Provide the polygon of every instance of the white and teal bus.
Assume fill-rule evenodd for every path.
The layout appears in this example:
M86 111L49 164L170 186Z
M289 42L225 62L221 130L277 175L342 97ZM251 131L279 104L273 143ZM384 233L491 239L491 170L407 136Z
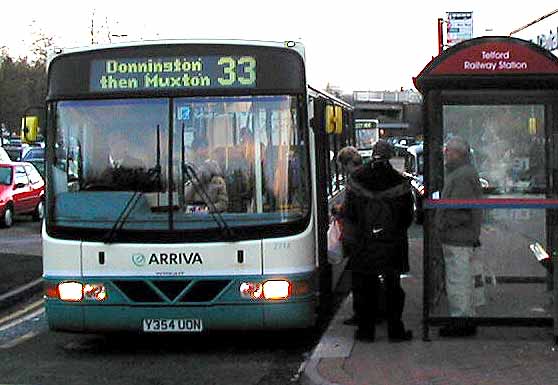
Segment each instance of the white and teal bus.
M344 180L331 156L343 145L354 144L351 105L307 86L303 46L298 42L272 43L241 41L165 41L58 51L49 62L47 106L47 193L43 248L46 313L51 330L82 332L130 331L149 332L196 332L218 330L306 328L315 324L318 304L324 305L344 266L332 266L327 263L326 233L329 220L329 204L342 197Z

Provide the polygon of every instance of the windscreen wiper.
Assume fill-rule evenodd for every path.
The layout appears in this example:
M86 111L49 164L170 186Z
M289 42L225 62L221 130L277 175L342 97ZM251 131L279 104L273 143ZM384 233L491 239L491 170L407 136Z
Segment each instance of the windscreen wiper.
M156 163L155 167L148 169L148 175L151 177L155 177L156 183L156 187L158 194L157 196L159 201L159 192L162 186L162 174L161 159L160 130L160 126L161 125L157 124L156 129Z
M144 193L140 191L134 191L133 195L127 200L126 204L113 225L110 231L105 235L104 239L104 243L113 243L117 235L121 230L130 214Z
M189 180L192 184L197 194L206 202L209 207L209 213L218 226L220 230L223 234L229 238L234 238L234 233L221 214L216 208L215 204L207 192L207 191L201 182L193 166L188 163L184 163L184 172Z

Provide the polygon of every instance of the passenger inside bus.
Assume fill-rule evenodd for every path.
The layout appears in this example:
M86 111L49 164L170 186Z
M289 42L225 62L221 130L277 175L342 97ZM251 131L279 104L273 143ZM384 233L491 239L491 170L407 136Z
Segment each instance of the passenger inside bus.
M247 159L244 155L244 148L237 146L226 148L225 164L227 171L225 180L229 194L229 203L228 212L244 213L249 212L251 205L254 193L253 177L249 176L250 165Z
M202 163L199 167L189 166L187 172L191 177L186 181L184 190L185 208L187 213L208 212L226 212L229 203L226 184L219 166L216 161L209 159Z

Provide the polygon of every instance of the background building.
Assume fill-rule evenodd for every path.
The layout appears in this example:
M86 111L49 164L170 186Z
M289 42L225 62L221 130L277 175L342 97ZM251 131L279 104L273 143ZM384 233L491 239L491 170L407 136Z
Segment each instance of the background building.
M381 138L408 136L417 137L422 137L422 96L418 92L411 90L403 90L399 91L355 91L350 95L345 95L344 98L355 107L354 116L355 119L379 119L380 134Z

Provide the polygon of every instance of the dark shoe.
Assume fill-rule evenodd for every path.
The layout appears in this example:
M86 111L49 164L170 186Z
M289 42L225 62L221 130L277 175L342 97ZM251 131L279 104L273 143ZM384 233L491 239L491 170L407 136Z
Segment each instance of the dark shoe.
M467 337L476 335L477 331L477 326L459 326L447 325L439 330L439 337Z
M363 342L374 342L375 338L375 331L373 330L358 328L355 332L354 336L356 340Z
M406 330L401 333L394 335L389 335L387 339L391 342L400 342L409 341L413 339L413 334L411 330Z
M343 323L345 325L353 326L358 325L358 317L355 315L351 316L353 317L344 320Z

